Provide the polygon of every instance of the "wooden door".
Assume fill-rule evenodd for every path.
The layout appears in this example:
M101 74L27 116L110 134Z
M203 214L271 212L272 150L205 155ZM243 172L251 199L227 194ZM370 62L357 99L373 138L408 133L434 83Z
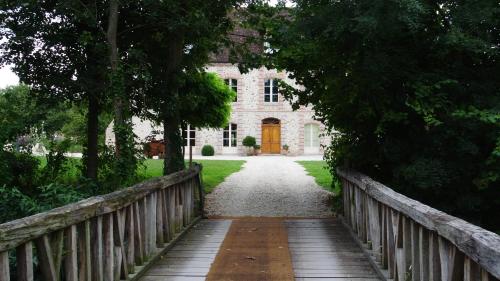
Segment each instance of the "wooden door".
M262 153L271 154L279 154L281 149L281 131L280 124L262 124L262 136L261 149Z

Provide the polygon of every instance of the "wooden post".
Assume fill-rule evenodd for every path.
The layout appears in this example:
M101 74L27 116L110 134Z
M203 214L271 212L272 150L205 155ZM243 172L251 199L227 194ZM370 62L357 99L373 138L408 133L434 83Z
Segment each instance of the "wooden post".
M0 253L0 280L10 281L9 259L9 255L8 251L5 251Z

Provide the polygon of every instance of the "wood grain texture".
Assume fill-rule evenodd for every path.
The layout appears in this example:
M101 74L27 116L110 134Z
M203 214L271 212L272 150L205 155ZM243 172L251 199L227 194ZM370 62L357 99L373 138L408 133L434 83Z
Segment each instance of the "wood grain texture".
M74 225L94 217L110 213L118 209L125 207L131 203L150 194L155 191L167 188L197 176L201 168L199 165L194 165L192 168L166 176L152 179L135 185L106 195L93 197L68 205L42 213L5 223L0 225L0 252L14 248L22 244L33 240L45 234Z
M203 220L193 227L161 258L148 270L142 278L141 281L152 280L205 280L211 266L217 254L227 232L231 224L230 220Z
M334 280L380 280L377 274L371 265L368 258L354 241L345 226L336 219L302 219L300 220L288 220L285 222L288 232L289 247L295 276L295 280L315 280L319 281Z
M492 232L486 230L423 204L396 192L380 183L375 181L367 176L351 170L337 169L337 174L341 177L344 188L344 214L351 227L358 235L362 234L361 230L358 225L360 218L361 207L357 202L356 194L361 191L373 199L409 218L429 231L434 232L440 237L444 238L460 251L497 279L500 279L500 236ZM405 261L409 251L404 251ZM433 241L429 241L431 245L438 244ZM389 269L391 263L388 263ZM431 250L430 254L434 254Z

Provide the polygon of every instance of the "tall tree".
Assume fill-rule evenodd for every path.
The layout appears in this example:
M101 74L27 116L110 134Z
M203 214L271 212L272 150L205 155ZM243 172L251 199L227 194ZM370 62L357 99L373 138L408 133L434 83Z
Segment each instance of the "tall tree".
M143 101L144 114L157 120L164 125L165 154L164 167L164 174L172 173L185 167L182 153L182 140L180 132L180 127L183 119L182 115L183 105L180 101L183 96L188 94L181 90L192 77L193 73L204 73L203 67L209 62L209 55L216 52L227 40L227 36L233 25L229 14L241 1L237 0L211 1L189 0L181 1L165 1L157 2L151 1L139 3L141 9L133 9L137 17L128 17L134 20L132 29L136 36L132 45L135 46L134 56L128 59L137 61L136 66L141 64L146 73L136 79L144 82L142 89L145 97Z
M285 17L279 17L280 12L274 11L275 17L260 18L257 25L273 49L266 57L269 66L287 70L305 89L286 89L285 94L297 105L311 104L319 119L338 132L327 157L332 166L347 165L369 174L417 199L495 230L500 229L500 221L488 215L500 206L500 100L500 70L500 7L493 1L445 1L405 0L401 1L367 0L341 1L297 1L294 9L288 9Z
M57 103L63 101L87 103L87 108L86 173L87 178L97 179L98 155L98 119L104 98L103 93L106 87L106 34L101 24L106 22L105 13L106 7L103 2L93 1L59 1L55 0L37 1L30 1L2 0L0 15L0 35L7 39L1 46L3 54L0 60L0 64L11 63L15 65L14 70L23 82L31 86L33 95L47 103Z

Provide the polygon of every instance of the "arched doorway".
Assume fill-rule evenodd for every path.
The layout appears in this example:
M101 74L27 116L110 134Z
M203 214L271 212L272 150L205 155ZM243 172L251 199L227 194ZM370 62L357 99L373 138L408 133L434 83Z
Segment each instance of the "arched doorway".
M281 150L281 127L280 120L275 118L267 118L262 121L262 130L261 149L262 153L269 154L279 154Z

